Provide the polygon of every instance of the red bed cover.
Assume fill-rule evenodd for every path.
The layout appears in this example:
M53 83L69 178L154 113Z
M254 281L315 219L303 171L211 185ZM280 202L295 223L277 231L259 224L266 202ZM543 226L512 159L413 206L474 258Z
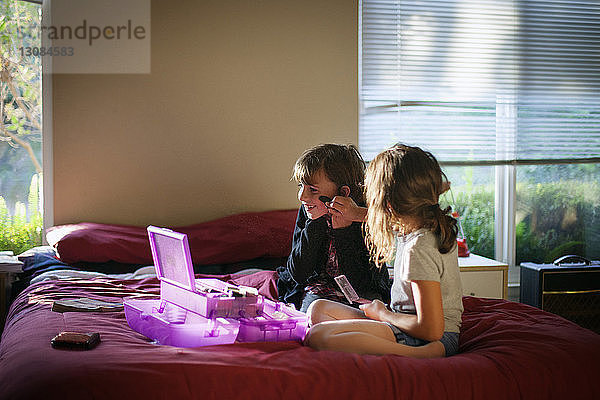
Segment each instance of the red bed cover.
M519 303L469 297L464 298L465 309L460 340L460 354L443 359L421 360L395 356L365 356L325 351L315 351L296 342L248 343L185 349L156 345L129 328L123 312L91 313L75 312L57 313L51 311L49 303L55 298L88 297L109 300L140 291L159 293L156 278L137 281L105 280L87 281L54 281L32 285L12 305L0 345L0 399L228 399L451 399L600 399L600 336L556 316ZM101 333L102 343L91 351L56 350L50 346L50 339L63 330ZM223 279L260 287L261 293L271 296L276 293L273 273L265 271L251 276L224 276Z

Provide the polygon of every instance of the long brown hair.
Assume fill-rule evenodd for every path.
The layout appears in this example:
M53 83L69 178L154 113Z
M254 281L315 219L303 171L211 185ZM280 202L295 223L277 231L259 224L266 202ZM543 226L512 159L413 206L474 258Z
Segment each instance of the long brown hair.
M367 169L365 185L368 210L366 228L368 246L375 261L378 266L392 258L395 247L395 239L394 226L401 226L407 222L432 230L438 239L438 249L442 254L447 253L455 247L458 229L456 220L450 215L451 208L441 209L438 203L439 197L448 186L448 181L435 158L431 153L415 147L398 144L378 154L370 163Z

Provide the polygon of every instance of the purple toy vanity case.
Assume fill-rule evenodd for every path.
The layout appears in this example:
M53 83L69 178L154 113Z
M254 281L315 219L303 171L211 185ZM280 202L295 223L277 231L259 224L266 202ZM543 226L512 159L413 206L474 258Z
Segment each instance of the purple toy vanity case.
M231 317L255 317L263 312L263 297L258 295L256 289L234 285L215 279L195 279L187 236L167 229L149 226L148 233L157 276L160 281L160 299L151 300L125 299L124 304L126 319L131 328L161 344L166 344L181 347L192 347L219 344L233 343L238 335L239 322Z
M263 312L259 316L239 319L239 333L237 339L240 342L282 341L293 340L303 340L306 334L307 328L307 315L281 302L275 302L265 298Z
M303 340L307 329L307 315L283 303L271 301L259 295L256 289L232 284L216 279L195 279L187 235L162 228L148 226L148 233L157 276L160 281L160 299L149 300L133 299L125 299L124 304L126 319L131 328L160 344L182 347L192 347L232 343L236 340L243 342Z

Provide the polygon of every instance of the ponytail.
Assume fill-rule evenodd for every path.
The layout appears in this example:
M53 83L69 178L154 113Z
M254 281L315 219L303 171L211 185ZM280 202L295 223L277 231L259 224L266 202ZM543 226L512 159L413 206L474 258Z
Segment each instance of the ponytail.
M435 234L438 240L438 248L440 253L445 254L451 251L456 245L456 241L458 233L458 229L457 220L451 216L451 206L444 209L440 208L439 204L428 206L430 213L425 212L423 216L425 221L425 225L429 227Z

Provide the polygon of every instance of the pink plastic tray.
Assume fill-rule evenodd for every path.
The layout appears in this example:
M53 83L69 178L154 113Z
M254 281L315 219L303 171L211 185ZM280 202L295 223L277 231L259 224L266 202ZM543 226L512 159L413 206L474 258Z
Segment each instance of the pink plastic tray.
M184 309L175 305L158 300L144 300L124 299L124 307L126 319L130 327L134 330L153 340L158 344L182 347L194 347L234 343L239 332L239 321L223 318L208 319L202 316Z
M243 342L283 341L294 340L303 340L306 334L307 328L307 315L294 309L280 302L275 302L268 299L264 299L264 307L261 315L253 318L239 318L239 333L236 341Z

